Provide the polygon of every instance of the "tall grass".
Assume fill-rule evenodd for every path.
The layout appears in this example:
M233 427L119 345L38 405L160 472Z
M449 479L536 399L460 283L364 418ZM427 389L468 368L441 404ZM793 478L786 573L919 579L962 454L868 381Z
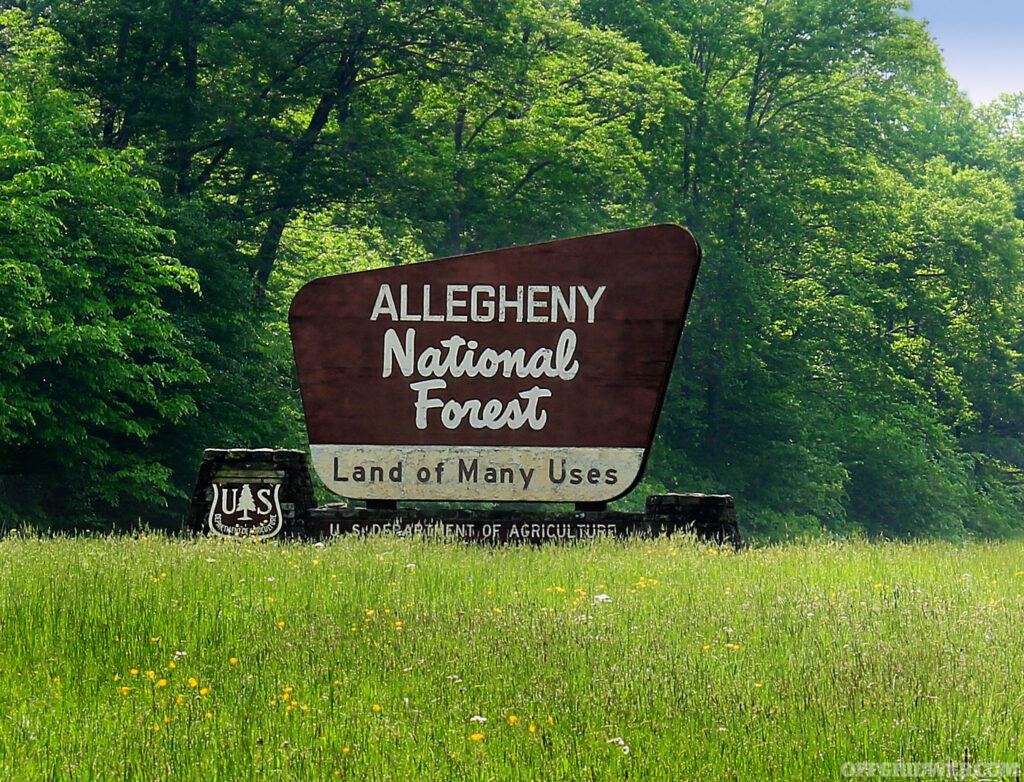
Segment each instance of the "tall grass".
M145 536L51 540L13 536L0 541L0 773L3 779L723 779L839 779L845 762L1019 761L1024 730L1024 547L1019 543L881 545L819 542L731 552L684 539L601 541L570 546L491 548L399 538L339 539L324 545Z

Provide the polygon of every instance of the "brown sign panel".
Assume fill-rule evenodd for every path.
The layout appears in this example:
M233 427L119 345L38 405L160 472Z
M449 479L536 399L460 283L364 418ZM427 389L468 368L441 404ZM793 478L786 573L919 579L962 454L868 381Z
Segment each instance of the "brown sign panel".
M625 494L638 480L651 440L698 268L701 251L691 234L676 225L663 225L312 280L300 290L291 306L290 323L314 466L328 488L348 498L383 499L603 502Z

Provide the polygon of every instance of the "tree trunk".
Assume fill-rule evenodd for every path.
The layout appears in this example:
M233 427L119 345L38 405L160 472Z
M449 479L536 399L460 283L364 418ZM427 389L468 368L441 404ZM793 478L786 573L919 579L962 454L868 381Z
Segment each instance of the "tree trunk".
M449 241L449 251L452 256L462 255L462 212L463 190L463 171L461 159L467 112L465 107L459 108L454 126L454 157L455 167L453 177L453 199L448 221Z
M261 244L254 259L254 266L257 297L263 298L275 263L283 232L304 195L307 158L314 147L329 119L331 112L350 96L355 86L357 70L354 51L349 50L340 60L332 80L333 89L321 97L302 135L294 141L289 160L280 177Z

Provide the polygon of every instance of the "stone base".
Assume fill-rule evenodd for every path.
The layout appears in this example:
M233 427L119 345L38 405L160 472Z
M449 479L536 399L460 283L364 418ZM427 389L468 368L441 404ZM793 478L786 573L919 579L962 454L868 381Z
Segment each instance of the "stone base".
M693 493L669 493L671 494L651 495L646 500L644 517L652 523L679 526L688 531L692 531L700 538L740 546L741 542L734 500L731 495L713 495Z
M705 540L739 546L741 542L732 497L725 495L676 494L650 496L644 513L593 511L552 512L509 510L438 510L370 508L355 508L339 503L311 509L307 515L306 534L315 538L349 534L365 535L385 534L434 536L481 543L518 543L571 542L602 536L629 537L652 537L680 532L691 532Z
M346 534L391 534L436 536L483 543L522 543L569 542L603 536L633 536L650 537L688 531L705 540L736 546L741 544L733 498L728 495L683 494L650 495L643 513L607 511L600 507L578 507L576 511L554 512L501 509L489 510L400 508L393 502L369 503L364 509L336 503L316 508L306 452L295 450L252 449L205 449L186 521L189 530L235 537L266 538L280 536L321 538Z
M185 523L191 531L242 537L273 537L280 534L304 535L308 511L316 505L309 470L307 453L299 450L271 449L205 449Z

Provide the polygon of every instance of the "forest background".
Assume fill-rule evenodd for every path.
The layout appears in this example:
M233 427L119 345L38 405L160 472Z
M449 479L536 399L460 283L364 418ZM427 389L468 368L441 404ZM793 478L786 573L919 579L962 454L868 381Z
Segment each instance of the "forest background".
M178 525L204 447L304 447L306 442L285 317L292 294L311 277L654 223L682 223L701 240L705 257L645 479L619 506L637 509L649 492L724 491L736 496L745 532L770 537L820 533L945 537L1014 535L1024 529L1024 93L975 107L959 92L926 28L896 0L460 0L433 5L422 0L4 0L0 17L0 512L4 526L106 527Z

